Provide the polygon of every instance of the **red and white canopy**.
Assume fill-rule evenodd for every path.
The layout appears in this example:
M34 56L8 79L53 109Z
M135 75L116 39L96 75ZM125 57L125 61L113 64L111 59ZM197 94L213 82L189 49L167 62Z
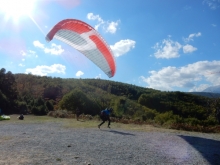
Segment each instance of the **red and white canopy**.
M115 61L113 53L110 48L105 41L97 31L92 27L86 23L79 20L73 19L65 19L56 24L50 31L47 35L46 38L47 41L51 41L54 37L70 45L74 48L81 52L83 54L94 63L110 78L114 76L116 71L116 68Z

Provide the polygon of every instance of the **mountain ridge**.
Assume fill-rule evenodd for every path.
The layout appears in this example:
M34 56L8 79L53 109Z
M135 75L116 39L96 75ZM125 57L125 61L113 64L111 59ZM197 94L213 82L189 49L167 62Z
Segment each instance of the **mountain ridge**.
M203 92L215 93L219 93L220 95L220 85L216 85L218 86L213 86L209 87L202 91Z

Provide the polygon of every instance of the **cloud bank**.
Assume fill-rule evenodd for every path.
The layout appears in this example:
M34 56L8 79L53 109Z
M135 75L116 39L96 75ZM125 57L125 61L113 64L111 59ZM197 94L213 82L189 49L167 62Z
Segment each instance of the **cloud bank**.
M188 91L201 91L210 86L210 84L214 85L218 85L220 80L219 74L215 74L215 73L219 73L220 63L220 61L200 61L180 67L171 66L165 67L158 71L153 70L149 72L150 76L148 77L141 76L142 80L147 84L147 87L161 90L168 91L174 90L174 89L179 87L182 88L186 88L190 90Z
M30 74L42 76L47 76L49 74L54 73L58 73L65 74L66 67L64 65L58 64L54 64L50 66L43 65L39 66L37 66L34 68L27 68L25 72L27 74L32 73Z

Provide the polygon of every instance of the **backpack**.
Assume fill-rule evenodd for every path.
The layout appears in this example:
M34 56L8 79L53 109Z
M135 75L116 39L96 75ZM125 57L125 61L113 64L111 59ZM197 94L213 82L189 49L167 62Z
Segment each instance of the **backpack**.
M20 120L23 120L24 118L23 114L22 116L21 114L19 117Z

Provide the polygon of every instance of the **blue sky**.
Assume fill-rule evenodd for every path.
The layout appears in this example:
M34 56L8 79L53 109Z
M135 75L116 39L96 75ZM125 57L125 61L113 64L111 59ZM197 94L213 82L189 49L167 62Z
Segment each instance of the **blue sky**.
M166 91L201 91L210 86L220 85L220 0L134 0L107 0L103 1L99 0L18 0L0 0L0 20L1 24L0 29L0 68L4 68L13 73L29 73L37 75L54 77L69 78L98 78L127 83L150 88ZM66 44L58 40L54 39L49 43L45 41L45 36L54 25L60 21L67 18L78 19L84 21L92 26L98 31L113 50L117 67L115 76L109 79L99 68L83 55L73 48Z

